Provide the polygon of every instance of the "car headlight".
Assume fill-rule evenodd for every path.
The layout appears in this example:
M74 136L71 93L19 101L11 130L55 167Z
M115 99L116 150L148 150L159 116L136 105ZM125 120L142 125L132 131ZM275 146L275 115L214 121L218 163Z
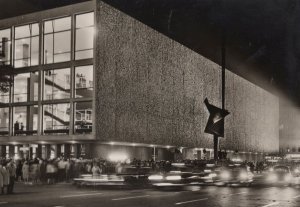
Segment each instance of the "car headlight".
M272 168L270 168L269 171L272 172L275 170Z
M244 180L248 179L248 173L246 172L241 172L239 178L240 176L240 179Z
M217 174L215 173L210 173L208 176L211 178L213 178L217 176Z
M230 177L230 173L227 171L223 171L223 173L222 171L220 175L221 179L229 179Z
M274 182L277 181L278 178L277 177L275 174L270 174L272 175L269 175L267 179L270 181Z
M150 180L162 180L163 178L163 176L161 175L151 175L147 178Z
M173 175L174 176L168 176L167 175L166 180L173 181L177 180L181 180L181 176L177 176Z

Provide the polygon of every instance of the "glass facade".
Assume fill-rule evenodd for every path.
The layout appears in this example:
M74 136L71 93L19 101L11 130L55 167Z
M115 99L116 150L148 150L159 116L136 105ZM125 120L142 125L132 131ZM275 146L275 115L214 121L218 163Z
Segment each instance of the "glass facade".
M19 74L14 77L14 87L13 101L16 102L20 102L37 101L38 99L38 77L39 77L37 72L32 72L30 73L25 73Z
M44 64L54 63L61 62L69 61L71 58L71 17L67 17L63 18L46 21L44 23Z
M90 66L86 66L76 67L75 70L75 90L76 98L82 98L93 97L93 66L89 65Z
M70 88L71 84L70 73L70 69L68 68L69 69L64 69L50 70L44 71L44 100L66 99L70 98Z
M21 136L85 134L92 133L93 129L92 125L93 115L93 89L94 91L93 70L94 12L75 14L66 17L51 19L34 23L26 24L9 28L0 29L0 64L12 64L16 68L12 88L5 93L0 93L0 136ZM55 63L60 63L59 67Z
M92 58L93 56L93 49L94 29L94 14L92 11L91 13L87 13L78 15L76 17L76 31L75 52L75 59L81 59Z
M39 63L39 25L40 24L36 23L34 24L30 24L22 26L15 27L15 40L14 59L14 66L15 68L32 66L40 64Z
M0 115L1 113L0 120L0 135L8 135L9 133L9 108L0 108Z
M20 135L32 135L37 134L38 122L38 107L37 105L33 105L31 106L26 106L14 107L13 114L13 128L14 134L15 136Z
M69 134L70 116L70 104L51 104L47 105L43 105L43 130L44 134Z
M86 133L90 133L92 130L92 113L93 111L92 102L77 102L79 103L75 103L75 133L81 134Z
M10 91L6 91L8 92L0 92L0 106L2 104L6 104L10 102L9 98L10 100Z
M10 64L11 56L11 30L10 28L8 29L0 30L0 65L8 65Z

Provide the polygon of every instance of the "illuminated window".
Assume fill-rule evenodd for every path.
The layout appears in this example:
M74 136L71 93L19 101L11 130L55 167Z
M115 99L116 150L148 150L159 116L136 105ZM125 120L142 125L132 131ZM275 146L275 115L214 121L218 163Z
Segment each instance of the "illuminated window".
M0 115L1 113L0 120L0 136L3 135L8 135L9 131L9 108L0 108Z
M67 69L63 69L51 70L44 71L44 100L45 100L65 99L70 98L70 70L68 67Z
M75 133L83 134L84 133L91 133L93 124L92 123L92 102L79 102L75 104Z
M60 62L70 61L71 55L71 17L64 17L66 18L62 18L53 20L45 21L44 24L44 64L46 64Z
M8 91L2 92L0 92L0 104L5 104L9 103L10 95L9 89Z
M39 61L39 25L37 23L16 27L15 28L15 48L14 55L15 53L14 62L14 66L15 68L31 66L38 65Z
M81 15L76 15L76 31L75 52L75 59L81 59L92 58L93 56L93 49L94 29L94 14L95 13L91 12L90 13L80 14Z
M52 104L44 105L43 108L43 130L44 134L68 134L69 132L70 112L70 104L65 103L67 104Z
M32 73L28 73L20 74L16 75L14 79L14 102L18 102L37 101L38 99L38 73L36 72L30 72Z
M11 29L7 29L3 30L0 30L0 65L10 65L11 55Z
M87 66L75 67L75 90L76 98L88 98L93 97L93 66L91 65Z
M27 106L14 107L13 120L13 128L14 134L15 136L20 135L30 135L37 134L38 120L38 107L37 105Z

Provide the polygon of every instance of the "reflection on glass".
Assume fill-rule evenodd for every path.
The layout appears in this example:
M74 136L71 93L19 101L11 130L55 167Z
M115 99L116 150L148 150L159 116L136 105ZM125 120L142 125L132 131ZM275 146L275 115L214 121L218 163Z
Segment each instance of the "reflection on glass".
M70 111L70 104L50 104L48 105L44 105L43 109L44 113L43 120L43 130L44 134L68 134L69 132Z
M0 136L7 135L9 134L9 108L0 108Z
M69 98L70 98L70 69L60 69L56 70L50 70L44 71L44 100L64 99Z
M87 133L91 133L92 131L92 102L79 102L75 104L75 133L80 133L78 134Z
M14 99L13 97L14 102L18 102L37 101L38 99L38 73L36 72L30 72L32 73L28 73L20 74L16 75L14 79Z
M13 119L13 123L14 135L30 135L37 134L38 120L38 106L36 105L32 106L28 106L14 107Z
M66 18L54 19L56 20L51 20L44 22L44 63L47 64L52 63L69 61L71 56L71 17L64 17Z
M94 14L95 13L91 12L89 13L81 14L76 16L76 31L75 52L75 59L81 59L92 58L93 56L93 48L94 28Z
M11 54L11 29L6 29L4 30L0 30L0 65L8 65L10 64Z
M87 66L76 67L75 72L75 90L76 98L88 98L93 97L93 66L91 65Z
M39 53L39 27L37 23L16 27L15 30L15 48L14 55L15 53L14 62L14 67L16 68L21 67L25 67L29 66L38 65Z

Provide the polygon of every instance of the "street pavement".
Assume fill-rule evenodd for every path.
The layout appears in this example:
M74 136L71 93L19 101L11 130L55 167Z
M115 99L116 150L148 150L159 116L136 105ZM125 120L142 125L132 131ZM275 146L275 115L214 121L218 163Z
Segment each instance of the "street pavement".
M39 185L25 185L18 182L15 189L15 194L11 195L0 195L0 207L36 207L110 207L172 207L176 206L181 207L220 207L249 207L261 207L278 206L283 207L288 206L300 207L300 188L295 187L256 185L249 187L227 187L205 186L189 188L180 191L176 190L170 191L166 191L151 189L118 189L84 188L79 188L73 185L69 184Z

